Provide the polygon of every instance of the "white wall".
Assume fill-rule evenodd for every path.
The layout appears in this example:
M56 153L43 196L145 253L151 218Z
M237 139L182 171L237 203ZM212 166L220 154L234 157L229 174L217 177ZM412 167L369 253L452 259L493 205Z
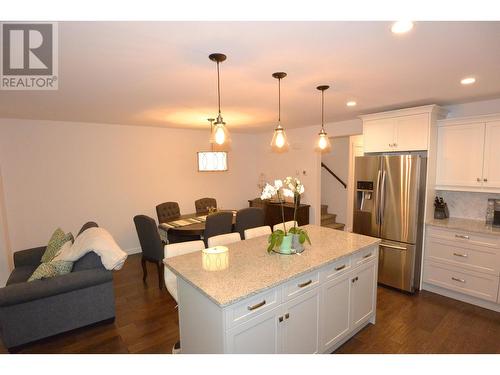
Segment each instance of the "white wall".
M336 180L326 169L321 168L321 203L328 205L328 213L337 214L336 221L340 223L346 223L347 207L347 189ZM349 169L349 136L330 138L332 145L332 152L322 155L322 162L326 165L342 180L347 184Z
M182 213L194 212L194 200L200 197L209 196L217 198L219 207L239 209L248 205L247 200L257 195L257 173L254 149L256 136L252 135L232 134L233 143L229 158L229 172L201 173L197 171L196 151L208 150L208 131L186 130L134 126L0 119L0 157L2 168L6 209L11 244L14 251L45 244L56 227L60 226L66 231L77 232L82 224L88 220L94 220L109 230L123 249L132 252L138 249L138 241L132 217L137 214L146 214L156 218L155 205L165 201L178 201Z

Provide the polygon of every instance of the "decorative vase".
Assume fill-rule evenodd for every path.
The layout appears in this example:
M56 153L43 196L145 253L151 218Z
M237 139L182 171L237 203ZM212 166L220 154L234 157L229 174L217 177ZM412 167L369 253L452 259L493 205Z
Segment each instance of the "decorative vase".
M284 236L282 242L280 246L280 252L284 254L291 254L292 245L293 235L291 234L286 234L288 235Z
M292 249L294 249L296 253L300 253L304 251L305 248L304 247L302 243L300 243L299 239L300 235L298 234L293 234L292 243Z

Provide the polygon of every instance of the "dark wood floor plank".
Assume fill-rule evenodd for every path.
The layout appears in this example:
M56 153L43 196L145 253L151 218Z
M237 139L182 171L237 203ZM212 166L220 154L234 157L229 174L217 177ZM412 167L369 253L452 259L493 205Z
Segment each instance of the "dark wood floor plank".
M335 353L500 353L500 313L481 308L425 291L412 296L379 286L378 293L376 325L369 325L339 348ZM123 269L114 273L114 284L116 308L116 317L115 322L86 327L27 345L19 353L171 353L172 347L179 339L179 324L176 303L166 290L158 288L156 270L154 264L148 264L148 284L143 284L140 255L134 255L129 257ZM6 348L0 344L0 353L7 353Z

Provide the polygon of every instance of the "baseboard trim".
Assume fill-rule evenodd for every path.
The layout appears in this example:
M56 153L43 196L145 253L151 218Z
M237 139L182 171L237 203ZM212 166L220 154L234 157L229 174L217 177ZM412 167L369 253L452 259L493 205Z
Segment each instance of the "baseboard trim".
M124 249L125 252L129 255L138 254L136 253L141 253L141 251L142 251L140 247L135 247L137 248Z
M500 304L495 303L488 301L482 300L478 298L470 296L457 292L453 291L437 286L424 282L422 285L422 289L428 291L461 301L467 303L498 312L500 312Z

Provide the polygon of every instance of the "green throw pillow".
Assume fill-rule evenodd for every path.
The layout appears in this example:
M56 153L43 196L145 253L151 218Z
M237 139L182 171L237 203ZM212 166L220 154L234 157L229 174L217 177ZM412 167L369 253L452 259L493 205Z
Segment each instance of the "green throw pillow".
M73 267L73 262L65 261L51 261L53 262L41 263L28 280L28 282L44 279L66 274L71 272Z
M44 263L52 261L54 259L61 248L67 241L74 241L72 233L65 234L60 228L57 228L52 235L50 239L46 249L41 259L41 262Z

